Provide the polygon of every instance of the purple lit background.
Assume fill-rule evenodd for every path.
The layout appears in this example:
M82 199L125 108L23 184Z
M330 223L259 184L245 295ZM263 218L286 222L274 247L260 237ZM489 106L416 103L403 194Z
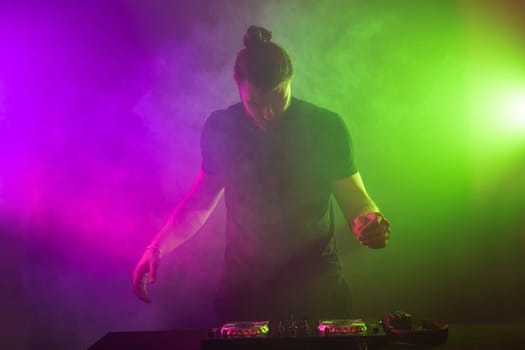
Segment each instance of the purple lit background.
M0 216L3 286L0 323L2 342L11 348L85 348L109 330L151 329L206 326L213 322L211 305L221 259L222 231L205 232L166 261L161 272L163 287L152 291L155 304L145 306L131 294L131 272L144 247L166 220L176 203L188 188L200 164L199 139L201 126L210 111L236 101L236 91L231 79L231 61L240 44L240 37L250 20L233 22L226 17L215 18L216 4L201 1L185 8L170 0L146 4L142 1L122 2L101 0L80 3L23 1L0 5L0 141ZM208 224L222 226L220 215Z

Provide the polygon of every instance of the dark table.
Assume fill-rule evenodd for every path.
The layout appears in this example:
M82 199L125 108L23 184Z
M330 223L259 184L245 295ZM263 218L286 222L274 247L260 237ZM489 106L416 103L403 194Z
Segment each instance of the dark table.
M463 324L449 324L449 335L447 344L436 346L418 346L399 344L390 344L380 348L385 350L394 349L469 349L473 350L498 349L525 349L525 323L502 324L475 323ZM172 330L168 331L124 332L109 332L89 348L89 350L172 350L180 349L187 350L200 350L200 339L207 337L207 331L199 330Z

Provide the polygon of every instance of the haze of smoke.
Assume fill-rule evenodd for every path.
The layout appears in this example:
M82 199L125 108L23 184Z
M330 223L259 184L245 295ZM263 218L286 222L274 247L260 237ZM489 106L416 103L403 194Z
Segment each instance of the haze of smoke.
M275 41L289 51L296 68L295 95L341 113L349 125L368 186L397 223L398 245L378 256L359 251L346 242L354 263L346 271L361 283L354 285L354 294L361 298L357 311L383 312L393 306L382 294L384 284L398 286L397 278L408 278L421 272L409 262L423 256L409 251L413 240L443 241L440 226L422 236L411 218L448 217L453 208L443 207L439 213L427 211L431 193L425 178L433 169L419 169L429 153L413 153L430 139L446 151L431 164L455 172L462 157L445 121L453 119L457 138L465 129L455 104L442 110L443 100L452 101L459 71L455 11L441 18L413 2L307 1L196 1L181 9L179 2L134 0L126 3L100 1L62 5L53 1L16 7L1 14L0 32L8 39L0 44L0 128L0 226L4 261L3 275L12 277L11 290L3 291L0 299L14 301L0 309L9 310L0 317L1 328L14 335L6 341L25 347L85 348L108 331L208 325L214 321L211 303L222 261L224 210L222 204L201 233L163 262L159 282L151 289L155 302L152 306L141 305L130 292L130 274L143 249L190 186L200 164L199 137L202 124L210 112L239 100L232 78L232 63L249 24L265 25L274 32ZM437 273L442 279L422 281L428 289L448 277L460 279L467 267ZM383 265L402 260L395 267L403 273L383 276ZM397 303L410 302L411 292L399 286ZM463 232L461 222L446 233L459 238ZM396 259L403 248L407 259ZM465 253L456 251L456 262ZM454 247L446 247L451 258Z

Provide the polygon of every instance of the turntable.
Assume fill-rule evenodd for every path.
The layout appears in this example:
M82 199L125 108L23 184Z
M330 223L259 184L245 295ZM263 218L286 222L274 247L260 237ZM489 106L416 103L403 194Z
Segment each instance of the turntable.
M222 326L219 331L220 335L224 337L232 338L239 337L258 337L267 336L269 332L269 321L261 321L259 322L241 322L229 323Z

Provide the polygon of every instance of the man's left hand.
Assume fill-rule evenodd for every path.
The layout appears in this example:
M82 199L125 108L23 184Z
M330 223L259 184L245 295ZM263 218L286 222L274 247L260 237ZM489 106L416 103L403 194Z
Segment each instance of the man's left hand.
M370 213L363 214L354 218L353 222L352 231L360 242L360 244L368 247L372 249L379 249L385 247L389 239L390 233L390 227L389 223L380 212L372 212Z

